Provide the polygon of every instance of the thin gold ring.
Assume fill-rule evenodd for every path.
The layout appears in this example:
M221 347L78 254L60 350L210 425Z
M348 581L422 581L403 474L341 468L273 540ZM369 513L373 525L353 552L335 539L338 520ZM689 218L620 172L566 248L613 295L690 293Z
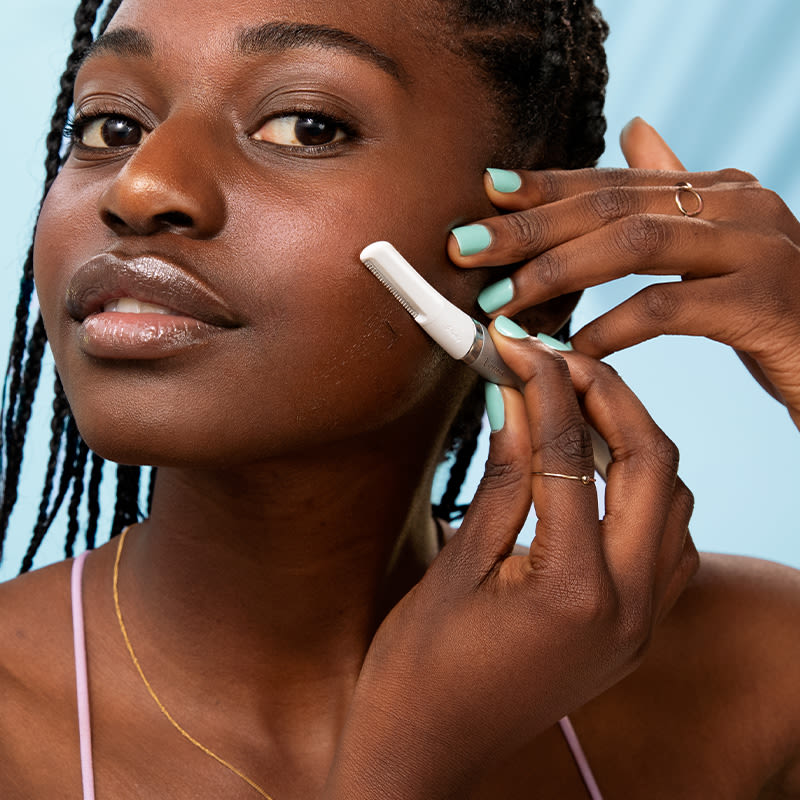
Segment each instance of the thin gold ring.
M559 478L577 481L579 481L584 485L588 485L596 482L596 478L588 475L581 475L581 476L547 472L532 472L531 474L535 476Z
M694 217L700 214L704 207L703 199L697 190L693 188L692 184L688 182L681 182L676 185L676 189L674 197L676 205L681 213L687 217ZM686 192L693 195L697 203L697 207L690 211L685 208L680 197L682 192Z

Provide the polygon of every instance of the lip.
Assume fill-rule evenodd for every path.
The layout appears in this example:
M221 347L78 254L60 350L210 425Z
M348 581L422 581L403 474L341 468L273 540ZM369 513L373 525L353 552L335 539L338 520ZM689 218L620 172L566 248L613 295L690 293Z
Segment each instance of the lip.
M224 301L202 282L181 267L160 257L149 255L126 258L111 254L100 254L82 265L71 278L65 296L66 309L72 319L80 324L78 334L80 348L88 355L103 358L129 358L144 359L161 358L202 343L225 330L238 327L240 323ZM124 297L163 307L167 313L135 313L103 310L106 304Z

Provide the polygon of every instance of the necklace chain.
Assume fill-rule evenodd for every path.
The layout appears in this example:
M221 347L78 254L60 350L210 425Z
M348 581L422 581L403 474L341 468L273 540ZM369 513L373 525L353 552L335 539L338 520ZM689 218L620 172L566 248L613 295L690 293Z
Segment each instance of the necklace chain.
M142 681L161 712L178 732L191 743L244 781L263 797L267 800L274 800L271 796L256 783L227 761L212 751L188 733L173 717L158 697L144 673L130 641L123 619L119 599L118 584L119 566L125 538L129 528L127 528L121 533L116 553L113 574L113 596L116 614L120 630L133 663Z

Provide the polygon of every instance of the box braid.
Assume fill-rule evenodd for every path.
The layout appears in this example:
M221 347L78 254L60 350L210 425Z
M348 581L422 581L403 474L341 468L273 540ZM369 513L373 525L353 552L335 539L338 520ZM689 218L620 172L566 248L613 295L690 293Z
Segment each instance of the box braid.
M3 385L2 434L3 480L0 492L0 558L11 514L17 501L25 438L39 381L47 338L41 314L37 312L32 324L30 320L34 287L33 274L33 245L30 246L24 263L8 365ZM38 515L30 545L23 560L21 572L28 571L45 535L71 488L72 492L68 508L67 556L72 555L79 525L78 516L89 452L78 433L59 379L56 374L51 427L50 453ZM75 30L46 140L45 175L44 188L39 210L63 163L62 151L64 130L72 103L75 78L81 61L94 39L93 31L103 0L82 0L74 16ZM138 484L127 477L118 481L117 504L112 533L138 517L138 496L131 493ZM98 493L103 460L93 454L89 498L89 523L87 533L87 546L93 546L99 511ZM122 1L112 0L98 28L103 31ZM56 481L59 487L51 503L51 497Z
M495 91L499 121L508 128L508 136L497 135L499 144L494 164L515 168L592 166L602 152L605 123L602 111L607 75L603 45L608 29L591 0L436 0L446 8L447 23L453 35L453 47L475 62ZM78 514L84 491L84 474L91 459L90 477L86 493L87 514L86 547L94 548L100 513L99 490L105 461L88 449L78 433L59 379L56 375L50 450L38 520L21 571L29 570L39 546L71 488L65 553L72 556L79 529ZM24 440L41 371L46 335L40 313L29 325L33 290L33 246L24 263L9 362L3 389L4 474L0 504L0 557L9 519L17 499ZM104 0L81 0L75 15L75 32L46 142L44 199L61 166L64 128L70 111L77 68L93 40L93 29ZM464 514L456 501L477 445L483 411L482 392L478 384L466 399L449 435L452 462L447 487L434 513L450 520ZM117 495L111 531L112 536L139 517L140 468L120 465L117 469ZM103 32L123 0L110 0L97 33ZM151 473L148 506L152 499L154 477ZM56 480L59 486L54 501L50 500Z
M604 149L605 121L603 109L608 74L604 49L608 28L593 0L439 0L451 35L450 46L480 67L494 91L498 116L495 166L513 169L574 168L594 166ZM446 488L433 513L447 521L462 517L467 507L456 502L477 446L484 406L480 382L462 405L449 436L450 471ZM569 338L568 325L555 336L565 341Z

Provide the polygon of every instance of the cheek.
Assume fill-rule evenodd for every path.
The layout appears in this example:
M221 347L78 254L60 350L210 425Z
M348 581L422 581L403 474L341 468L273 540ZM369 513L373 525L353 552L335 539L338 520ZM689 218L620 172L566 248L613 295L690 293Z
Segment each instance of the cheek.
M69 277L76 267L105 248L126 246L102 224L96 211L98 188L83 188L75 178L63 173L52 189L41 215L36 246L36 276L51 346L81 433L94 450L114 460L131 463L211 465L255 460L381 429L405 417L415 426L442 413L444 388L459 368L438 350L394 299L357 259L361 248L378 238L392 241L424 275L464 308L471 308L478 290L475 273L456 270L445 256L445 243L450 226L487 214L481 173L441 163L410 162L403 153L364 175L346 169L333 176L310 170L307 180L282 178L266 189L242 184L228 194L229 217L223 234L211 241L177 241L184 252L202 252L211 282L243 312L247 325L181 357L150 364L92 362L79 352L63 303ZM149 243L156 252L163 243Z
M109 240L109 231L100 224L97 211L98 188L84 180L76 180L75 174L66 168L59 175L47 195L37 222L34 244L34 275L37 293L50 344L56 354L62 345L68 320L64 303L68 283L74 268L106 248Z

